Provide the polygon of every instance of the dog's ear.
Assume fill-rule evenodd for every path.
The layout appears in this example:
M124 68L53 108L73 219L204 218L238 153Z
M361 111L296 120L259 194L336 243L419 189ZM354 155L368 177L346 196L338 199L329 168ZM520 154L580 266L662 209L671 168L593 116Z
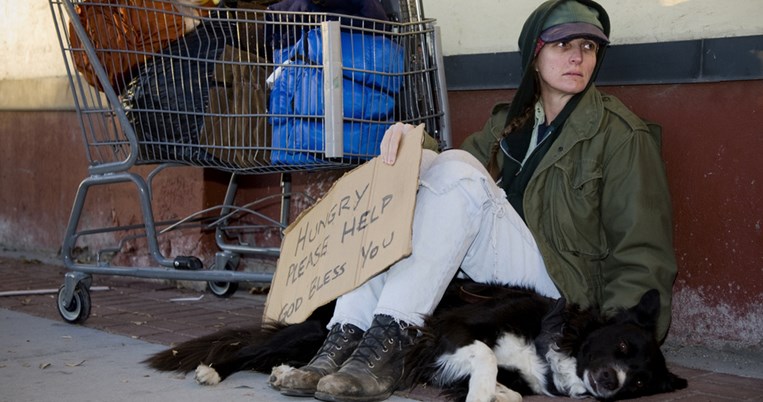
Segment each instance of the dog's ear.
M537 353L542 356L545 356L551 346L557 343L557 340L562 337L562 333L565 322L565 311L567 303L565 298L558 298L550 307L548 311L541 320L541 325L540 332L534 341Z
M638 325L648 329L655 329L659 315L660 309L660 298L659 291L655 289L652 289L643 294L638 304L629 310L631 314L632 319L634 319Z
M541 328L539 337L546 337L545 341L549 341L561 335L566 319L565 311L567 304L566 299L562 297L553 302L548 311L541 320Z
M567 303L564 297L557 299L543 318L541 324L542 332L561 333L562 328L565 320L565 310Z
M688 384L687 380L680 377L676 375L669 371L668 374L664 379L661 385L661 389L658 391L663 393L670 392L687 388Z

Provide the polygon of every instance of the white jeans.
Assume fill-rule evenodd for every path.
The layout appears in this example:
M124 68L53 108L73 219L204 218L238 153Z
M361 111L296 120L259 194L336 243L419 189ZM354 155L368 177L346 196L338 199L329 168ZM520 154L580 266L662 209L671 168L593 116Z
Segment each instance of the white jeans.
M424 150L412 229L412 254L396 263L358 288L338 298L333 318L328 325L351 323L364 330L369 328L374 315L384 314L413 325L422 325L424 316L433 312L449 283L461 268L466 275L477 282L490 282L531 286L544 295L556 298L561 296L548 274L534 239L528 228L507 200L504 191L495 184L484 167L469 153L459 150L451 150L438 154Z

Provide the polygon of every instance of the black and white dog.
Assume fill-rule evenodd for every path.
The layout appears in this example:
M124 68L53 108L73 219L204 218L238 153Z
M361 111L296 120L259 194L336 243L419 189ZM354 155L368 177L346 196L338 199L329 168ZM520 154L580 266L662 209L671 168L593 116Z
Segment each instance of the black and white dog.
M406 357L407 384L412 386L424 381L440 386L450 399L472 401L522 401L521 395L540 394L578 398L589 396L602 400L626 399L677 390L687 387L687 381L669 372L655 336L656 323L659 312L659 293L655 290L645 293L637 305L619 312L611 318L605 318L594 309L583 309L544 297L528 289L455 281L435 313L427 319L416 342Z
M424 382L441 387L447 399L473 401L521 401L521 395L540 394L581 398L589 396L602 400L626 399L677 390L687 387L687 381L669 372L654 334L659 308L659 294L655 291L646 292L636 306L621 311L607 319L593 309L583 309L541 296L529 289L500 286L457 280L451 284L436 311L419 329L419 334L406 356L405 386L414 386ZM271 374L271 381L277 382L278 375L289 368L306 364L319 349L328 332L325 327L334 307L329 305L318 310L305 322L293 325L276 325L243 330L227 330L186 342L152 356L144 362L153 368L164 371L195 372L197 382L213 386L237 371L252 370Z

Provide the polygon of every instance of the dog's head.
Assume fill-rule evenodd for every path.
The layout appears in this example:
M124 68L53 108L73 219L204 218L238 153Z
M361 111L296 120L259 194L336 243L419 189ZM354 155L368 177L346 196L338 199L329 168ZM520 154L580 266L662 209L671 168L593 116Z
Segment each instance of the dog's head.
M577 374L583 381L589 393L600 400L626 399L683 389L687 386L687 381L675 375L669 371L655 335L656 322L659 314L660 298L658 290L650 290L643 295L639 303L632 308L621 311L613 317L604 322L602 326L592 331L584 340L577 352Z

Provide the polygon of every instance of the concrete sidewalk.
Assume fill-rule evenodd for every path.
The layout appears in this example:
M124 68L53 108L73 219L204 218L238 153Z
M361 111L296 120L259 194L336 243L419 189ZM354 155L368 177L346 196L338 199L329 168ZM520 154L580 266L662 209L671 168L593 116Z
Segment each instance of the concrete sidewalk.
M241 290L230 298L220 299L206 293L180 288L162 282L96 275L92 285L108 289L91 293L92 311L90 318L81 325L66 324L58 315L55 291L62 283L65 270L54 261L43 261L0 252L0 292L15 291L13 296L0 297L0 345L0 401L182 401L187 402L213 400L294 401L302 400L284 397L267 387L265 375L251 372L237 373L218 386L206 387L196 385L192 376L156 372L139 363L149 355L177 343L225 328L258 325L266 297ZM731 356L726 352L684 348L686 350L669 350L667 354L671 370L689 380L689 388L679 392L640 399L640 401L763 401L763 365L757 356ZM411 392L398 393L391 401L439 401L437 390L420 387ZM529 402L546 402L566 399L532 396L524 399Z
M164 349L164 345L153 344L130 337L112 334L86 327L31 316L26 314L0 309L0 339L2 343L0 354L0 400L4 402L77 401L141 401L146 402L189 401L286 401L295 402L293 398L283 396L268 387L266 375L252 372L238 372L213 388L195 384L192 374L186 375L151 371L139 362L147 356ZM407 401L408 399L393 397L391 401Z
M207 293L175 287L162 282L120 277L96 276L92 286L107 289L91 292L92 310L90 318L80 325L68 324L59 317L55 292L62 283L66 270L53 262L0 254L0 292L12 292L20 295L0 297L0 402L45 401L181 401L185 402L238 400L259 401L299 401L308 399L286 397L266 386L267 375L253 372L236 373L217 386L207 387L196 384L191 373L187 374L157 372L140 363L150 355L174 344L225 328L258 325L263 311L266 296L250 294L244 289L224 300ZM388 399L393 402L437 400L433 390L417 389L414 397L404 393Z

